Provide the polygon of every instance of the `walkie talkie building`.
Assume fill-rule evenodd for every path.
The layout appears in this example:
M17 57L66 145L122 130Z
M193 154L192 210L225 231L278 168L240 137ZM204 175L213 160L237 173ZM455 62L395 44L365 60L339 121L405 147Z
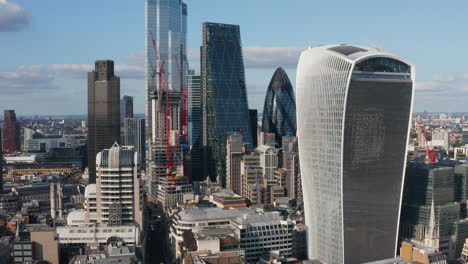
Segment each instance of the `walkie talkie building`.
M396 253L399 221L409 127L414 90L415 72L414 66L391 54L379 50L349 45L332 45L308 49L301 54L297 71L297 121L301 171L304 201L305 214L308 234L308 257L329 264L357 264L394 257Z

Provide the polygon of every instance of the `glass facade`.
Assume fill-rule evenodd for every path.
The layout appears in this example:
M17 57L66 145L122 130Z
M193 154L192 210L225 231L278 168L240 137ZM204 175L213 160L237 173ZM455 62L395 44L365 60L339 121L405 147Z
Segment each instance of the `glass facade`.
M437 229L437 236L442 238L454 235L452 228L455 222L465 217L461 214L462 208L459 203L461 198L459 194L465 191L465 185L459 184L459 177L466 178L466 169L465 165L455 166L455 163L426 165L425 163L412 162L407 165L406 173L401 220L402 227L400 233L403 238L422 240L428 235L423 230L428 230L431 224L431 209L434 208L434 224Z
M162 79L163 87L165 87L164 82L168 81L168 86L170 91L181 91L183 83L181 80L186 81L188 65L186 55L187 6L182 0L146 0L145 5L145 46L146 90L147 94L146 111L146 136L151 139L152 133L152 114L151 92L157 91L159 84L159 77L157 73L164 62L164 73ZM157 52L153 46L153 38L154 40Z
M188 106L188 114L187 118L188 128L189 142L192 147L191 153L192 169L192 180L203 180L202 169L202 103L201 80L200 75L188 74L188 96L187 100Z
M395 241L398 230L401 191L402 187L409 119L411 110L412 90L412 80L397 80L381 78L356 78L352 76L347 98L345 120L343 149L343 214L345 263L362 263L370 261L395 257ZM365 254L356 254L356 252L368 252Z
M374 58L387 58L397 61L394 56L383 52L346 45L344 51L337 45L316 47L305 51L300 56L297 73L297 129L302 186L308 192L303 192L308 244L308 259L317 259L327 264L360 263L395 257L398 221L403 174L414 83L414 67L410 66L410 72L378 72L379 67L359 68L360 64ZM392 79L389 75L401 75L397 80Z
M232 132L238 132L242 134L246 143L252 144L252 139L249 118L249 113L246 89L244 67L240 33L240 29L238 25L232 25L212 23L203 23L203 45L201 48L201 64L203 100L203 154L205 173L214 180L219 176L224 186L225 182L225 176L226 140L227 135Z
M286 73L283 68L278 68L275 72L269 84L265 100L263 111L262 128L262 132L275 134L275 140L277 144L281 144L283 136L291 135L296 136L296 103L293 88Z
M145 168L146 159L145 138L145 119L135 118L125 118L124 120L125 142L125 146L133 146L138 153L140 160L140 165L142 169Z

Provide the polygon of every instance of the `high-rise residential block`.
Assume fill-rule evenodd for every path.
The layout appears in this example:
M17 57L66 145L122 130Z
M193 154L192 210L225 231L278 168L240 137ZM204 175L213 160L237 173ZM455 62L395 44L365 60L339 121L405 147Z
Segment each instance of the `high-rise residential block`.
M220 178L222 179L226 177L225 159L226 155L226 138L229 132L237 132L242 134L245 142L252 144L252 138L249 120L249 113L240 33L240 29L238 25L231 25L215 23L203 23L203 44L201 48L201 69L202 91L203 119L203 160L205 172L211 179Z
M195 75L194 71L190 71L188 77L188 96L187 100L188 106L188 112L187 114L189 143L191 147L192 173L192 180L198 181L203 180L202 153L202 101L201 80L200 75Z
M125 146L131 146L135 147L135 149L139 154L139 159L141 168L145 170L146 159L145 136L145 119L137 118L125 118L124 121Z
M20 125L16 118L15 110L5 110L4 113L3 136L3 151L8 153L17 152L21 151L20 138Z
M99 60L95 62L95 70L88 73L88 156L89 178L89 183L95 183L96 179L96 154L101 151L112 146L113 142L120 142L120 78L114 75L114 62L110 60Z
M296 136L296 103L293 88L287 75L283 68L277 68L269 84L265 99L262 122L262 132L275 134L275 142L280 145L282 137L289 135Z
M238 134L230 134L227 139L226 172L227 173L226 178L226 188L231 190L237 194L241 194L241 163L243 152L243 139L242 135Z
M308 257L329 264L357 264L394 257L397 251L397 238L405 164L415 78L415 67L394 55L376 49L343 44L321 46L303 51L299 60L297 72L297 130L302 181L304 199L305 217L308 228Z

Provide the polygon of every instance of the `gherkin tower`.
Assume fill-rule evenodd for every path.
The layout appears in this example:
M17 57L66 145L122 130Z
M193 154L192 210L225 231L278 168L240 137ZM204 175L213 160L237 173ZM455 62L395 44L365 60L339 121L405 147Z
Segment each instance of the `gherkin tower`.
M283 68L279 67L276 70L269 84L264 104L262 124L262 132L275 134L276 143L281 144L281 140L282 136L291 135L296 136L296 106L293 88L287 75Z

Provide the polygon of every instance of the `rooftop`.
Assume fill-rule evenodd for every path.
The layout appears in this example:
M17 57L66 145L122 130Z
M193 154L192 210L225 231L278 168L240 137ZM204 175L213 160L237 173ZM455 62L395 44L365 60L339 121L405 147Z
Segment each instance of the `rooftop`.
M256 213L248 208L243 208L223 209L215 207L213 208L193 208L181 210L177 214L182 221L201 221L221 219L231 219L239 217L245 215L252 215Z

